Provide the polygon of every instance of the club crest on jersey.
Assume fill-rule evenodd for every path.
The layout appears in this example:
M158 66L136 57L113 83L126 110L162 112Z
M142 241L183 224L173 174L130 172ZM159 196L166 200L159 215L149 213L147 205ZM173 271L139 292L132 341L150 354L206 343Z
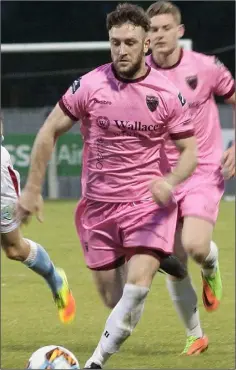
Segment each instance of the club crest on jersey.
M96 121L97 124L100 128L105 130L109 128L110 122L108 118L104 116L99 116Z
M80 78L76 80L75 80L72 85L72 94L74 94L80 86L80 82L81 78Z
M186 81L190 88L194 90L196 89L198 83L198 79L196 75L192 76L186 77Z
M148 96L150 95L146 96L146 102L148 107L151 112L154 112L156 109L159 103L159 102L158 98L154 96Z

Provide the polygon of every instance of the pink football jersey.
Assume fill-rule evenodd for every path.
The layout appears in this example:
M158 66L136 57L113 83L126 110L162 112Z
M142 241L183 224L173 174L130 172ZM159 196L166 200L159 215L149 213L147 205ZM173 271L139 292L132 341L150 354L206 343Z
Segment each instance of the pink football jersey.
M108 202L130 202L149 198L151 194L148 186L151 179L155 176L162 176L162 170L159 165L163 157L162 148L168 134L174 140L193 136L193 128L185 99L175 87L166 77L149 67L145 76L135 80L127 80L119 78L111 64L106 64L95 69L74 82L64 95L59 102L61 109L74 121L80 120L80 129L84 140L82 172L82 195L90 199Z
M234 81L228 69L214 56L207 56L196 52L183 50L182 49L180 59L174 66L167 68L161 68L155 63L151 55L146 57L146 62L165 76L178 88L186 99L190 109L192 121L198 145L198 161L199 165L195 172L199 171L202 165L210 165L213 170L219 168L223 152L222 138L220 124L218 109L214 99L214 94L222 96L226 99L232 96L235 91ZM179 156L179 154L170 139L165 146L165 150L171 166L175 166Z

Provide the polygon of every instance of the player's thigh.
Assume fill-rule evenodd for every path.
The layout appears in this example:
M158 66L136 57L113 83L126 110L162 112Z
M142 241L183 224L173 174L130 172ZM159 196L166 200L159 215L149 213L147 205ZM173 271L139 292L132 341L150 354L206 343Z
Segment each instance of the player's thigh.
M113 269L107 270L91 270L96 287L101 296L103 301L106 306L110 308L114 308L120 299L122 295L124 286L126 282L127 276L127 264L126 262L120 266Z
M196 257L205 254L209 254L209 248L213 233L214 225L209 221L199 217L189 216L185 216L183 221L182 240L183 245L187 253Z

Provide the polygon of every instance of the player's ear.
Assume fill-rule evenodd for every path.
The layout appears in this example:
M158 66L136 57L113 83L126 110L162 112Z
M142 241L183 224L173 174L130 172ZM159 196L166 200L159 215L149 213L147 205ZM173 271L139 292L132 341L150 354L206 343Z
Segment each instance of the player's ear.
M182 38L183 37L185 32L185 28L184 24L180 24L178 27L178 38Z
M150 47L150 39L147 35L144 42L144 53L145 55L148 51Z

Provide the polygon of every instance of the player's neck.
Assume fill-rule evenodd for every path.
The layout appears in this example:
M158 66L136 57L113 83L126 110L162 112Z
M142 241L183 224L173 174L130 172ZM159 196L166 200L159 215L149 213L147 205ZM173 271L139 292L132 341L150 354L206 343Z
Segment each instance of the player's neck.
M155 52L155 50L153 50L152 54L152 58L154 62L158 67L163 68L171 68L177 66L182 58L183 52L182 48L180 47L178 47L171 53L167 55L168 54L166 54Z
M145 61L139 70L131 77L133 78L128 78L119 73L119 76L120 78L128 81L128 80L132 81L133 80L137 80L144 77L148 74L149 68L149 66L145 64Z

